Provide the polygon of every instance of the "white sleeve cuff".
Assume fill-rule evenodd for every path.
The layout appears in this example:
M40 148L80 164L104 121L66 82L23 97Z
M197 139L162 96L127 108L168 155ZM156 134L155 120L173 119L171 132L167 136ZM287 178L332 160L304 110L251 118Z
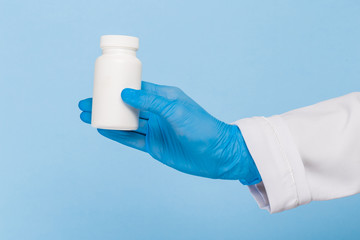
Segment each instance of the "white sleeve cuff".
M255 199L258 205L261 209L265 209L269 211L270 211L269 201L266 192L265 187L262 181L260 183L252 185L249 185L248 187L250 191L250 192Z
M257 202L260 208L266 209L271 213L279 212L311 202L311 196L306 179L304 167L299 153L286 124L279 114L268 118L262 117L256 117L241 119L233 123L237 125L240 129L248 148L261 175L263 182L255 185L249 186L249 190Z

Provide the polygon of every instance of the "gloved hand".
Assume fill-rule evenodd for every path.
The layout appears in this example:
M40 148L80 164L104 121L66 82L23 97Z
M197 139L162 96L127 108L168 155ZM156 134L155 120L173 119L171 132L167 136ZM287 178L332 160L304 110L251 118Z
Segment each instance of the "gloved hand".
M245 186L261 182L261 177L247 148L242 135L238 126L224 123L212 116L181 90L176 87L155 84L143 81L141 91L128 88L124 89L121 94L123 101L133 107L140 109L139 128L135 131L125 131L98 129L99 134L120 143L140 150L149 153L152 157L169 166L185 173L210 178L240 180ZM80 116L85 123L91 123L92 98L88 98L79 102L79 108L83 111Z

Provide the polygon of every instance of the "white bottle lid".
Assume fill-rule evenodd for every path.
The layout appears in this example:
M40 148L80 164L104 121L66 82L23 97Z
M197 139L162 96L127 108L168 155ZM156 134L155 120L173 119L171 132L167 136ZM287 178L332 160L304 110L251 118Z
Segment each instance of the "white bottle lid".
M122 35L102 35L100 41L100 46L101 48L108 47L119 47L132 48L136 50L138 50L139 46L139 40L137 37Z

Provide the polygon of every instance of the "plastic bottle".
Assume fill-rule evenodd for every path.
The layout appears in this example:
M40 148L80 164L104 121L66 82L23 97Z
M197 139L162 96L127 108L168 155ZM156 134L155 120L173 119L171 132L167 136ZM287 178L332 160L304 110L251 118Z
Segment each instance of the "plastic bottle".
M92 120L91 125L96 128L119 130L134 130L138 129L139 121L139 110L132 107L123 102L121 96L121 91L125 88L141 89L141 61L135 56L139 46L139 39L131 36L117 35L105 35L101 36L100 45L102 49L102 55L97 58L95 65L93 97L92 114Z

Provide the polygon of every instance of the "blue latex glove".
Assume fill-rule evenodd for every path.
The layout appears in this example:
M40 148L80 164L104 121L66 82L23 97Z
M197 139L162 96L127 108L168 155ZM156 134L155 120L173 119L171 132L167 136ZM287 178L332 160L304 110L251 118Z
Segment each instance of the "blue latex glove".
M224 123L211 115L177 87L159 85L143 81L141 91L128 88L124 89L121 94L123 101L133 107L140 109L139 128L135 131L125 131L98 129L99 134L120 143L140 150L149 153L152 157L169 166L185 173L210 178L239 180L247 186L261 181L260 175L248 150L238 126ZM83 111L80 116L85 123L91 123L92 98L88 98L79 102L79 108Z

